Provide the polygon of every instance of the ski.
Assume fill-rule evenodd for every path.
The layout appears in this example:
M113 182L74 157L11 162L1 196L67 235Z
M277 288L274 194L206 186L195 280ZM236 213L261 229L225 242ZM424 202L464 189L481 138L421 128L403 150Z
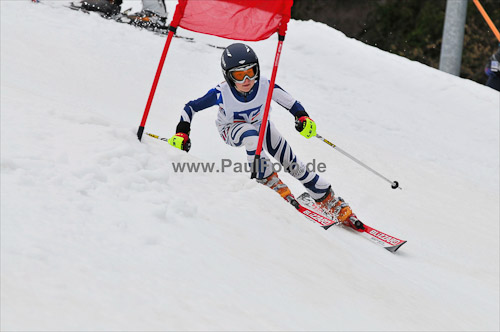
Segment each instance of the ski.
M401 246L407 242L407 241L399 239L395 237L388 234L382 232L365 224L365 229L361 231L361 235L366 238L379 245L391 252L396 252Z
M325 216L317 210L317 206L311 206L312 209L300 204L297 199L296 200L293 196L289 196L284 198L291 204L302 214L307 218L321 225L324 229L328 229L330 227L334 225L340 224L340 222L329 218Z
M84 12L83 13L89 14L91 13L87 10L83 8L81 3L76 3L72 2L68 5L66 5L64 6L72 10Z
M309 219L319 224L325 229L327 229L332 226L343 226L339 221L327 217L321 208L319 207L308 193L303 193L297 198L293 198L288 200L298 211ZM383 232L365 224L364 225L364 229L355 229L348 227L350 229L358 233L365 238L393 253L397 251L401 246L407 242Z
M105 19L109 20L113 20L118 23L128 24L136 27L140 29L144 29L153 33L161 37L167 37L169 31L169 27L166 23L166 18L164 24L158 23L162 20L155 17L152 18L148 17L141 17L136 14L130 14L132 7L120 13L113 14L109 13L105 13L97 10L88 10L87 8L82 7L82 3L72 2L70 4L64 6L70 9L88 14L92 11L96 13ZM176 33L173 37L181 39L187 42L193 43L197 42L191 37L181 36ZM207 43L204 44L215 49L225 49L225 47Z

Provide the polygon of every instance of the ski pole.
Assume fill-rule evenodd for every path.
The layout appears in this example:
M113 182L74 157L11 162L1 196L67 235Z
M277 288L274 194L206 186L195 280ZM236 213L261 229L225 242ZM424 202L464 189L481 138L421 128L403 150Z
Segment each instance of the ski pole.
M392 189L394 189L399 188L401 191L402 189L397 181L392 181L379 173L359 160L348 153L331 142L324 138L320 135L316 133L316 137L341 153L352 160L365 168L373 173L391 184Z
M164 138L157 135L151 133L145 132L146 135L162 141L168 142L168 138Z

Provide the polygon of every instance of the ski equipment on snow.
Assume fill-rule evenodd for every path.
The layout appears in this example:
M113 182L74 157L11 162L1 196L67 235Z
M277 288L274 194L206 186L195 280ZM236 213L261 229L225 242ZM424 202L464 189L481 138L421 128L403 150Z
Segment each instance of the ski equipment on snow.
M353 228L357 230L363 228L363 224L357 217L353 212L349 205L340 197L335 196L334 192L330 187L327 193L320 199L315 200L316 205L320 207L327 215L341 222L345 225L349 227Z
M283 198L289 203L296 208L298 212L305 216L308 219L317 223L326 230L333 226L342 226L343 224L334 218L329 217L316 203L314 199L307 193L303 193L297 199L291 194ZM363 229L357 229L350 227L349 228L358 233L363 237L366 238L393 253L397 251L401 246L408 241L405 241L378 230L363 223ZM145 132L144 134L151 137L168 143L168 139L151 133Z
M355 229L351 227L348 228L359 233L362 237L366 238L393 253L397 251L401 246L408 241L405 241L378 230L363 223L363 229ZM319 215L325 219L318 218L316 215L314 219L309 216L308 214L302 213L311 220L312 220L320 224L323 228L327 229L331 226L336 225L343 225L339 221L328 218L323 210L317 205L312 197L307 193L302 193L296 200L300 207L302 207ZM326 219L330 220L331 224L325 227L324 223Z

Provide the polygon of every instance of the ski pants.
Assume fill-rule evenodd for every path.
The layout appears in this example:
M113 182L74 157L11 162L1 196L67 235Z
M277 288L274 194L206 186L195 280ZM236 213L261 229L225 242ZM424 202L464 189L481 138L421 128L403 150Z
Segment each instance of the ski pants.
M265 178L271 175L274 170L273 166L266 152L276 159L283 166L284 170L302 183L312 198L318 199L324 196L330 187L330 183L312 171L308 171L302 161L300 161L294 153L286 140L279 132L271 121L268 121L266 132L263 142L263 148L260 155L260 166L257 170L257 179ZM219 127L219 132L222 138L228 145L236 147L244 146L246 150L248 163L252 166L254 160L259 138L260 123L255 124L247 123L234 123Z

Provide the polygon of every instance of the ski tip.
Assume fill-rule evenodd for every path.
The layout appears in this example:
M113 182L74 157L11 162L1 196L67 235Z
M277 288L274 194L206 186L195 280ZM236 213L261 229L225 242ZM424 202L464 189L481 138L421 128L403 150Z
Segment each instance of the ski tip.
M403 241L403 242L395 246L387 247L384 248L391 252L394 253L403 245L408 241Z

